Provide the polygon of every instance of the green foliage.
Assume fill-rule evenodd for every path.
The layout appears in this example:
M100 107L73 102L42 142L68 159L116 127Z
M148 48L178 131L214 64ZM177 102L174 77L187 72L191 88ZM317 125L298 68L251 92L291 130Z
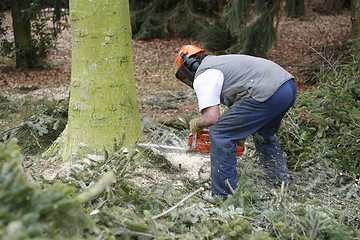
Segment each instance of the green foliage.
M259 56L264 56L268 50L276 40L276 32L274 24L274 19L280 10L281 4L281 0L272 1L256 0L253 6L249 1L239 0L234 0L228 7L226 13L228 26L232 35L236 37L237 41L227 50L231 53L237 53L254 55Z
M305 7L304 0L286 0L285 10L287 15L287 16L292 17L300 17L305 15Z
M205 44L205 46L204 46L207 51L211 51L223 53L224 52L232 46L236 40L231 34L226 24L227 23L222 20L215 20L214 24L208 25L210 26L205 26L201 32L202 40Z
M183 0L179 1L169 0L157 0L153 1L133 0L130 3L132 29L135 38L140 39L167 38L171 36L177 36L202 40L205 44L205 48L209 51L248 54L260 56L264 56L276 40L276 22L284 13L298 16L303 14L304 1L294 0L259 0L251 1L247 0L219 1Z
M298 179L294 187L277 189L263 181L261 173L258 169L254 147L248 146L246 161L239 163L239 186L225 202L220 200L214 205L202 200L203 193L196 195L166 214L161 214L178 203L195 188L201 187L201 179L192 181L196 183L192 185L182 178L183 187L176 187L173 179L160 180L156 179L157 171L167 174L157 166L153 168L144 152L129 153L121 144L115 142L112 150L104 150L104 156L90 156L75 164L69 179L61 179L75 187L59 183L48 186L43 190L23 177L21 166L22 157L15 142L11 141L6 145L0 143L0 200L2 207L0 211L0 238L5 239L26 239L30 238L55 239L116 239L249 239L265 240L272 239L296 239L300 240L319 239L355 239L360 236L358 221L358 206L346 202L346 212L341 212L336 200L334 206L328 208L330 196L343 195L357 189L348 188L323 194L323 198L312 200L307 199L309 192L317 193L323 191L324 184L319 184L310 189L308 176L302 172L304 182ZM116 176L116 183L92 196L81 209L76 198L71 198L75 191L86 193L89 190L102 185L101 177L112 171ZM92 221L84 214L84 210L90 213ZM317 168L317 176L323 176L321 170ZM332 175L325 168L325 175ZM174 181L179 182L178 178Z
M0 166L2 166L9 160L14 159L20 162L23 160L23 156L21 155L19 147L16 143L16 141L10 141L8 145L0 144Z
M131 22L133 34L136 39L141 39L146 40L156 38L167 38L171 36L177 36L198 38L201 30L212 21L211 18L217 15L221 11L220 7L224 4L225 1L187 1L183 0L179 1L169 0L146 1L138 0L130 1L131 18Z
M32 59L31 67L47 67L47 59L50 52L55 49L55 46L54 29L48 27L47 23L50 19L50 17L43 17L32 22L32 40L27 48L21 48L16 46L15 42L11 42L4 38L1 43L1 48L0 55L7 57L16 61L16 57L21 55L25 55Z
M29 92L37 90L39 88L36 86L29 87L25 86L20 86L22 87L19 87L20 92L23 93L29 93Z
M304 174L304 182L298 180L292 189L273 189L272 186L262 181L262 175L255 163L257 158L253 150L253 146L249 146L247 160L239 165L239 186L229 198L224 202L220 200L214 205L202 200L203 192L193 197L167 214L159 214L177 203L193 190L204 184L201 179L193 180L182 179L185 188L175 188L174 183L170 180L163 182L156 181L143 184L141 178L149 180L150 176L141 171L142 175L138 174L139 168L146 167L153 176L157 175L155 169L159 170L166 174L167 170L160 169L149 164L147 156L141 156L129 155L120 145L115 143L113 153L106 152L104 158L83 162L76 167L72 175L71 182L84 190L98 180L103 173L110 169L115 170L117 177L117 182L112 188L89 203L88 208L94 208L100 210L96 212L97 226L105 234L121 238L164 239L168 238L183 239L295 239L303 240L315 239L339 239L339 235L346 239L350 239L360 235L356 228L356 219L357 206L352 203L350 208L356 210L347 212L352 219L351 224L347 225L337 210L326 207L327 195L322 199L314 201L309 201L304 197L309 191L314 192L322 191L322 184L314 185L315 190L307 186L309 180ZM332 193L336 195L346 194L347 190ZM331 174L326 170L325 176ZM322 175L318 169L318 176Z
M234 44L227 50L231 53L247 54L255 56L264 56L268 50L276 40L276 29L274 28L273 17L270 13L266 13L259 17L257 21L253 23L249 26L245 28L235 29L233 35L237 36L236 44ZM261 41L259 40L259 36L263 36Z
M294 168L301 167L323 161L326 161L335 166L342 171L356 174L360 174L360 149L359 145L360 133L359 95L360 83L356 79L359 74L359 70L356 63L344 67L340 73L330 72L324 75L321 82L315 87L304 93L299 96L295 105L288 115L284 120L286 123L281 133L281 142L285 143L285 151L291 164Z
M20 56L24 56L28 59L24 62L29 65L23 67L44 67L48 66L48 57L51 51L55 49L57 36L61 32L63 28L67 27L66 23L60 21L61 17L66 16L60 9L68 5L68 1L60 0L49 0L45 1L41 0L34 0L29 4L25 1L19 1L19 7L21 14L21 20L25 25L28 21L31 26L31 36L27 36L32 40L25 46L19 46L16 42L20 40L10 41L4 37L6 32L10 27L2 24L5 16L2 12L0 16L0 35L1 45L0 55L16 60ZM52 7L54 9L51 14L46 11L42 12L43 9ZM53 22L52 27L47 23ZM11 4L6 0L5 3ZM16 21L20 21L18 18Z
M307 211L307 215L299 222L306 228L304 229L308 229L308 237L312 239L316 238L316 237L320 231L324 231L325 230L329 227L326 221L321 219L318 213L313 211L312 210L311 206L308 206Z
M112 151L105 150L104 156L97 160L82 160L78 162L71 171L72 172L70 176L72 184L81 189L84 190L98 181L103 175L111 170L115 173L117 185L112 188L98 197L91 204L95 206L101 205L105 202L109 201L113 204L117 205L124 201L128 204L132 204L136 205L141 209L147 209L151 206L155 207L154 199L146 196L146 191L138 186L132 179L141 176L141 174L136 174L135 170L144 165L144 161L141 161L141 158L135 158L137 151L129 154L126 149L122 147L122 142L118 143L115 142Z
M0 238L5 240L16 239L83 239L91 224L88 217L84 213L83 209L70 197L74 192L74 188L63 184L58 183L48 187L46 190L41 189L35 184L30 182L24 177L21 165L23 158L15 141L11 141L5 145L0 142L0 201L1 205L0 216Z
M41 101L42 105L43 111L35 114L25 121L19 125L11 128L1 133L0 134L0 141L7 143L10 139L17 138L22 151L28 154L33 154L38 153L43 151L55 140L65 127L67 120L68 101L62 100L56 103L45 101Z
M172 36L178 36L190 38L200 39L205 43L205 47L210 51L224 53L222 52L238 53L256 55L264 55L276 40L276 33L274 21L280 12L283 1L279 0L274 1L258 0L253 2L246 0L235 0L230 2L224 1L186 1L158 0L149 2L137 0L130 2L132 29L135 38L141 39L164 38Z

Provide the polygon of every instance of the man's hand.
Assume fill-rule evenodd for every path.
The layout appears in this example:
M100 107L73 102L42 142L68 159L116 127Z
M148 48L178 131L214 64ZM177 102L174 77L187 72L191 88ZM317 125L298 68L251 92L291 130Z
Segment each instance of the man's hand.
M198 132L203 128L201 128L197 126L197 121L198 123L199 118L194 118L196 119L192 119L189 124L190 126L190 131L194 133L197 132Z
M240 139L239 141L238 139L237 145L240 146L245 146L245 139Z
M200 118L192 119L189 124L190 124L190 128L191 132L199 132L201 129L208 128L217 122L220 116L220 114L219 105L215 105L206 108L202 110L202 115Z

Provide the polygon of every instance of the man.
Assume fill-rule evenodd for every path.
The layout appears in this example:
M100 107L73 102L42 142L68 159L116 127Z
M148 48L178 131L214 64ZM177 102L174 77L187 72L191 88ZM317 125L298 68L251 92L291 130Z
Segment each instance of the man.
M252 135L261 165L268 180L278 185L283 183L288 184L290 180L287 164L275 134L279 128L282 118L295 101L296 97L296 88L293 76L275 63L265 59L246 55L227 55L215 56L209 55L201 48L191 45L186 45L181 48L176 58L178 69L176 77L195 90L198 100L201 117L190 121L190 128L192 132L197 132L204 128L209 128L211 168L211 182L212 194L226 199L231 190L237 188L236 153L236 143ZM219 103L227 106L228 110L220 117Z

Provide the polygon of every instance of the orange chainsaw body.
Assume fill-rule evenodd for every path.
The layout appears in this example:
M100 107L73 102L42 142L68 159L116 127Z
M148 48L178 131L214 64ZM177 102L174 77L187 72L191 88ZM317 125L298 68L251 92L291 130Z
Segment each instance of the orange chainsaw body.
M188 151L190 152L207 154L210 153L209 130L205 129L204 129L196 133L190 133L188 139ZM237 145L237 156L241 156L245 150L244 146L241 146Z

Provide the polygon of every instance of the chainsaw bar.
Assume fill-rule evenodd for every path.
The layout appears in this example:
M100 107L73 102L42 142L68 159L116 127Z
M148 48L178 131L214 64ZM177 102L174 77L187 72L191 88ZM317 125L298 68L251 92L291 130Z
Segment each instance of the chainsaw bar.
M168 150L172 150L183 151L187 152L188 150L187 148L181 147L171 146L167 145L163 145L148 143L139 143L136 145L142 147L147 148L152 147L154 148Z
M147 147L151 147L156 148L162 150L172 150L195 154L209 154L210 152L209 130L205 129L204 129L196 133L189 133L187 148L174 146L156 144L148 143L139 143L137 144L138 146L146 148ZM237 145L237 156L241 156L244 152L245 148L242 146Z

